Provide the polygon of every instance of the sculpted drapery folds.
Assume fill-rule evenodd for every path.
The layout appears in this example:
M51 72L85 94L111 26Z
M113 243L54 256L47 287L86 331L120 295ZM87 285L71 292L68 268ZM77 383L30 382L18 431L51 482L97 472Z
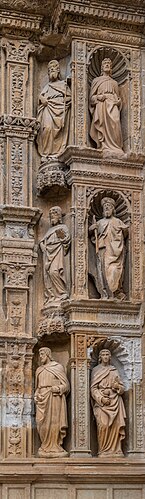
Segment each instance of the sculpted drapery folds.
M108 197L104 197L101 202L103 209L103 213L104 217L98 221L95 220L93 224L89 227L89 232L91 236L91 240L95 247L96 252L95 259L95 266L92 250L92 245L90 246L89 269L89 273L92 277L95 283L97 289L103 299L114 298L121 300L127 299L122 287L124 270L125 252L125 237L127 236L128 230L125 224L118 218L114 216L115 202L113 198Z
M55 300L60 301L60 300L68 298L69 293L69 289L68 262L69 261L65 262L69 248L70 244L70 237L68 229L66 225L62 223L62 215L61 208L57 206L54 207L49 210L50 225L51 225L40 244L41 249L43 253L43 262L44 284L45 301L45 305Z
M41 156L45 158L49 156L58 155L62 153L68 142L70 115L71 96L71 92L69 87L66 81L60 79L60 70L58 61L54 60L49 62L48 67L49 83L46 84L39 97L38 119L40 123L40 129L37 137L38 151Z
M92 82L90 93L90 103L89 107L92 118L91 126L90 131L90 135L94 142L96 142L98 150L103 152L103 155L118 155L123 157L124 153L122 149L123 145L121 128L120 117L120 112L122 105L121 100L119 94L119 88L117 82L110 77L112 70L112 64L111 60L106 58L102 61L101 70L101 75L95 78Z
M42 347L39 351L41 366L36 369L36 389L34 398L36 405L36 423L41 442L41 446L38 451L38 455L41 457L62 457L67 455L67 453L62 447L63 440L66 435L67 423L67 411L65 394L69 393L69 384L63 367L52 359L51 350L48 348Z
M93 367L91 379L91 391L93 410L97 425L98 445L98 451L99 455L122 455L121 442L125 437L125 421L126 415L123 401L121 396L124 392L124 388L118 372L114 366L110 365L111 354L109 350L105 349L100 351L99 358L100 365Z

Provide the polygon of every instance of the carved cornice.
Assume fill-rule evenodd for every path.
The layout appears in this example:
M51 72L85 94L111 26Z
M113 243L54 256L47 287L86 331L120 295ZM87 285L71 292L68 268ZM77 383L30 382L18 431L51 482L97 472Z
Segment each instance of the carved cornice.
M57 9L54 10L53 22L56 29L61 26L61 31L66 24L67 23L71 23L82 24L86 23L86 25L93 24L97 22L104 21L105 24L115 23L116 25L116 29L118 24L123 27L128 26L128 30L133 29L136 31L136 28L142 31L144 27L145 17L145 12L143 7L143 3L138 2L131 6L128 3L128 6L119 3L101 2L101 6L99 1L90 0L89 2L80 0L81 1L67 1L59 0Z
M0 131L9 131L12 135L13 130L21 133L22 132L26 132L30 134L36 135L39 129L40 125L38 121L34 118L25 117L8 115L3 115L1 116L0 117Z
M22 32L26 31L30 32L34 32L35 34L39 31L42 18L39 14L39 16L31 16L24 13L20 13L10 11L6 10L8 11L1 11L0 14L0 31L3 32L9 30L18 30ZM25 7L27 3L26 1L18 2L18 0L17 0L17 4L23 3L22 4L22 11L24 12L25 11ZM10 7L9 3L7 0L6 2L0 1L0 9L2 5L7 4L7 8ZM13 7L15 8L15 2L16 4L15 0L13 3ZM33 0L32 0L32 4L33 4ZM12 3L11 6L12 8Z
M140 155L140 156L131 155L126 159L122 160L114 159L104 159L99 154L96 149L90 148L83 148L79 149L78 147L68 146L63 154L58 159L70 167L70 171L66 175L66 179L69 186L74 182L88 183L91 185L100 181L104 182L109 181L114 182L118 181L118 185L126 183L127 187L131 187L131 182L133 182L133 189L136 183L137 188L142 189L143 183L143 175L142 173L144 161L144 157ZM122 175L122 171L124 172Z
M38 222L42 214L41 210L38 208L20 207L19 205L18 207L9 205L1 205L0 208L0 220L4 221L5 222L10 221L14 222L17 221L23 222L30 223L34 225Z

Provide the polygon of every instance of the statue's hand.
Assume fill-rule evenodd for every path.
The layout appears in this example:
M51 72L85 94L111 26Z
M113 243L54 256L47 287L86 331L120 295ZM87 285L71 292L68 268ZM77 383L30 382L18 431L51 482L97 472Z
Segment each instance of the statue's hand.
M44 104L42 105L47 106L48 103L46 99L44 98L46 97L41 96L40 100L41 104Z
M104 102L106 99L106 95L100 95L102 94L98 95L97 100L101 102Z
M58 229L57 231L56 229L56 233L57 237L63 240L65 237L65 233L62 229Z
M91 99L91 103L92 105L96 105L98 100L98 97L97 96L93 96Z
M89 229L89 231L94 232L92 231L97 230L97 222L93 224L92 224Z
M116 378L112 384L112 389L115 391L119 390L120 386L118 380L119 382L118 377L116 377Z
M110 405L110 401L109 397L102 397L102 399L101 400L103 405L108 405L106 406Z
M39 392L36 391L34 397L34 399L35 403L40 402L43 400L43 399Z
M54 387L53 385L51 390L54 396L55 395L60 394L60 388L59 387L54 385Z

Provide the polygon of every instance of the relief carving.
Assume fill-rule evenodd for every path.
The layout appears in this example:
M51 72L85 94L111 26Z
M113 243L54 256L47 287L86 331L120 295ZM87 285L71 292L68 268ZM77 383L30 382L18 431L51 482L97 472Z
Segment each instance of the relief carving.
M124 387L117 370L114 366L110 365L111 353L108 349L102 349L99 354L99 364L93 368L91 378L91 391L93 410L97 425L98 445L98 452L99 456L104 456L109 455L113 456L118 455L118 456L122 455L121 442L125 437L125 421L126 415L123 401L121 396L124 391Z
M68 229L66 225L62 223L62 212L60 207L56 206L51 208L49 212L50 222L50 227L44 237L40 243L40 246L43 253L43 262L44 284L44 288L45 300L44 305L45 309L50 304L54 303L59 304L61 300L67 299L69 295L69 284L67 274L67 268L65 260L70 246L70 237Z
M128 234L128 228L123 221L115 216L115 200L110 197L103 197L101 201L101 205L103 209L103 217L98 222L93 214L93 224L90 226L89 231L93 245L90 244L89 267L89 274L92 278L98 292L102 299L114 298L118 300L125 300L126 296L123 287L124 268L125 256L125 239ZM94 260L93 244L95 248L96 255Z
M114 156L118 156L123 158L125 155L123 151L123 144L121 127L120 116L120 112L122 105L121 99L119 93L119 89L118 84L115 80L111 78L112 66L112 61L106 57L102 62L101 69L101 75L95 78L92 82L90 93L90 102L89 107L92 118L91 126L90 131L90 135L93 140L97 145L97 150L103 153L103 157Z
M49 348L44 347L39 349L39 354L41 366L36 369L36 389L35 393L36 413L36 423L41 442L41 446L38 451L39 457L64 457L68 454L62 447L62 443L66 433L67 425L68 427L67 420L66 395L69 391L69 384L63 367L52 359L51 352Z

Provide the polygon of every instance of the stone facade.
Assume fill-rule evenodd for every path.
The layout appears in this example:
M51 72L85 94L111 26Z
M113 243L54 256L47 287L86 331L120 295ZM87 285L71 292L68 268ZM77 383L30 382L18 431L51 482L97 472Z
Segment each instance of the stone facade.
M0 499L60 499L63 493L64 499L143 499L145 492L145 399L144 380L145 372L144 307L144 215L145 111L145 0L102 2L95 0L12 0L0 0L0 78L1 88L0 111L0 402ZM101 351L110 352L107 360L99 361ZM102 437L102 428L111 428L111 436ZM118 433L118 440L115 446L114 427ZM114 419L109 422L111 407Z

